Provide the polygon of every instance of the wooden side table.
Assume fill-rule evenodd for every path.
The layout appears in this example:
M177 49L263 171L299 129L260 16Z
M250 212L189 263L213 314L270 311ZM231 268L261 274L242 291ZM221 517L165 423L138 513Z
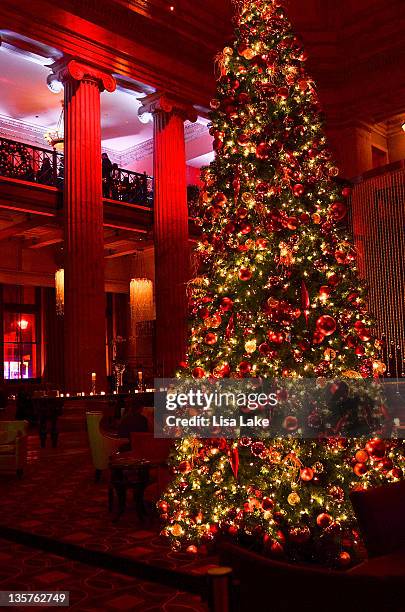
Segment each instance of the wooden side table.
M150 473L150 468L154 466L150 461L138 459L130 456L130 453L123 453L112 457L109 464L110 472L110 480L108 497L109 511L113 512L114 508L115 496L116 495L118 504L117 513L115 520L118 520L125 510L127 494L127 489L132 489L137 513L141 520L146 514L144 502L144 492L146 488L151 482Z

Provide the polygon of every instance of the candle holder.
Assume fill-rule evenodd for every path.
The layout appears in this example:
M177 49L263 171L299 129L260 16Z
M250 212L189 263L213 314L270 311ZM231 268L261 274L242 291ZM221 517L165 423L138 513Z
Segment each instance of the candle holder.
M127 366L124 363L120 362L115 362L113 366L115 382L115 392L117 395L120 391L122 387L123 381L123 375Z
M95 395L96 393L96 379L97 377L95 372L92 372L91 377L91 394Z
M143 377L143 373L142 371L138 371L138 384L137 386L138 392L142 392L144 390Z

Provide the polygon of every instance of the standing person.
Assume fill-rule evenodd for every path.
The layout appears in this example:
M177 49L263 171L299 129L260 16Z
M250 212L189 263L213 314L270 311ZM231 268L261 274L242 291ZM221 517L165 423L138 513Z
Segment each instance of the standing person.
M117 163L113 163L115 164L112 164L111 173L111 198L118 201L119 197L121 184L120 183L120 172Z
M31 422L33 421L33 404L31 392L25 387L23 387L17 392L16 405L16 420L27 420Z
M4 388L2 387L0 387L0 411L5 410L6 406L7 408L8 399L7 394Z
M49 157L44 157L40 168L37 174L37 181L42 184L51 185L53 181L53 169Z
M103 197L110 198L111 183L112 163L109 158L107 153L103 152L102 155L102 179L103 193Z

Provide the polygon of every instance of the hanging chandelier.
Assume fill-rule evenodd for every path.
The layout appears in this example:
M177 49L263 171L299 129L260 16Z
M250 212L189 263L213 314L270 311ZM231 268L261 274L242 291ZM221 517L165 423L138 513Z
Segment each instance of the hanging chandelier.
M56 312L58 316L64 316L64 269L58 269L55 274L55 278L56 300Z
M152 281L145 278L135 278L130 281L130 298L131 320L133 329L135 325L140 322L150 321L155 318L153 294L153 285Z
M63 127L64 111L64 104L62 100L62 109L58 121L56 128L51 129L44 133L44 138L48 144L54 148L54 150L62 154L64 150L64 131Z

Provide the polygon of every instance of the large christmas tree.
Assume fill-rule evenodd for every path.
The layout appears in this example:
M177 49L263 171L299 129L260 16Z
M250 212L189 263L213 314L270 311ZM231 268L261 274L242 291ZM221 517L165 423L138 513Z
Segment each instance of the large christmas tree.
M348 187L337 186L337 171L325 142L318 97L313 82L305 70L305 52L292 30L281 0L243 0L237 2L236 41L218 56L218 97L211 102L215 160L203 173L200 220L203 233L198 249L202 264L198 277L191 283L190 308L191 331L186 372L196 379L253 378L314 379L321 388L331 379L348 380L372 378L385 371L377 356L379 344L372 336L363 290L356 274L354 249L346 228ZM273 555L283 555L291 559L308 559L339 565L349 565L356 558L359 539L348 495L352 487L365 487L402 478L404 467L403 443L384 440L377 438L378 419L363 407L364 422L370 438L342 438L353 415L339 412L328 431L316 405L301 423L296 414L286 415L282 423L286 435L275 439L241 438L237 440L186 438L177 444L173 460L176 477L159 504L167 535L175 547L188 546L190 551L222 534L250 541ZM312 439L299 439L302 429L312 432Z

